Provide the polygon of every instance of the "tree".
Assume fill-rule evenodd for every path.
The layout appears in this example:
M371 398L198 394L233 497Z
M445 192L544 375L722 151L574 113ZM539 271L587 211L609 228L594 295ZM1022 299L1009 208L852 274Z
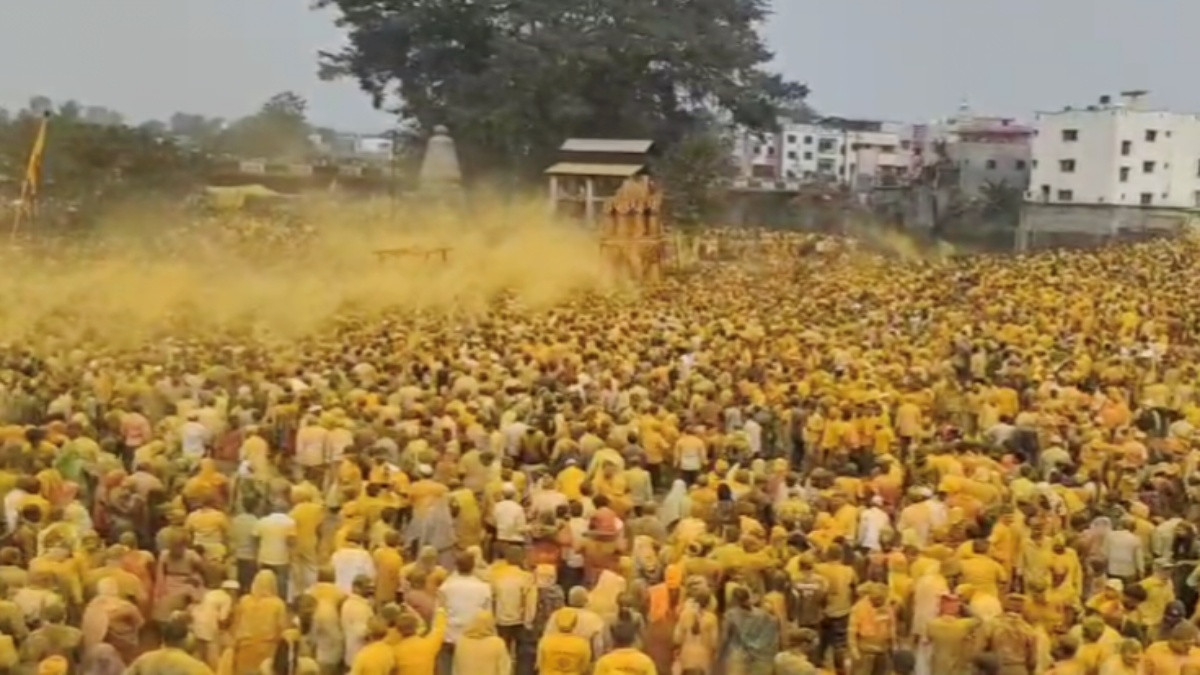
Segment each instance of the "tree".
M83 113L83 106L78 102L74 100L69 100L59 106L57 116L63 119L72 120L76 120L80 119Z
M38 95L31 98L28 105L28 112L35 116L40 116L53 111L54 107L53 101L49 98L45 96Z
M182 189L202 179L204 157L187 151L148 128L134 128L121 124L97 124L88 120L85 106L68 100L49 119L48 140L43 158L43 197L54 202L70 202L102 200L118 195L150 191ZM0 124L0 173L19 182L43 117L28 110L16 118ZM33 108L44 107L39 101Z
M224 120L220 118L209 118L203 115L180 112L175 112L166 123L171 134L197 143L210 141L218 135L224 127Z
M1002 181L988 181L980 188L980 200L982 204L981 214L985 220L998 224L1014 227L1018 224L1023 203L1023 192L1021 188Z
M312 151L312 145L310 139L311 129L306 117L307 103L304 98L293 92L283 92L270 98L256 114L236 121L221 134L219 146L224 152L239 156L266 159L302 159Z
M119 113L106 107L93 105L85 108L83 112L83 116L84 120L91 124L107 126L116 126L124 124L123 116Z
M153 137L162 137L168 135L169 131L167 123L157 120L148 120L139 125L137 129Z
M808 88L764 70L772 56L756 29L769 13L767 0L316 0L319 7L335 7L340 13L338 24L349 31L349 45L340 52L321 54L322 73L326 78L353 77L380 108L389 108L424 132L441 123L450 128L468 170L530 173L542 171L564 139L571 136L651 138L666 146L685 137L715 114L734 124L760 129L773 126L780 106L802 101Z
M736 168L733 163L731 143L714 131L704 130L685 137L664 154L657 167L657 173L666 187L665 204L669 221L686 229L718 220L724 207L724 197L728 181L733 178Z

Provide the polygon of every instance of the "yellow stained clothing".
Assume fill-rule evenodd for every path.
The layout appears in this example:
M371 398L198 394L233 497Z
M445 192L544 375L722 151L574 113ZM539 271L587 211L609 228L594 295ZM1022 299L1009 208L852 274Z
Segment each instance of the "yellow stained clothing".
M1138 606L1138 610L1146 626L1157 626L1162 623L1166 608L1176 597L1172 582L1167 579L1163 579L1155 575L1141 581L1140 584L1147 594L1147 599Z
M580 500L582 497L582 485L587 481L587 473L577 466L571 465L559 472L556 479L557 489L565 495L570 500Z
M439 608L434 617L432 629L426 635L415 635L403 638L393 645L396 666L395 675L434 675L437 656L442 647L447 625L447 616L445 610Z
M657 675L655 664L649 656L639 650L630 648L614 649L596 661L593 675Z
M404 565L403 559L399 551L387 546L382 546L374 550L372 557L376 568L375 589L376 601L382 604L396 601L396 597L401 585L401 571Z
M1142 660L1142 675L1181 675L1185 666L1200 667L1200 648L1193 646L1188 648L1187 652L1183 654L1178 654L1172 650L1168 642L1160 641L1152 644L1145 650Z
M827 562L814 565L814 571L825 579L828 585L826 600L825 615L830 618L844 617L849 615L853 605L853 590L857 582L857 576L853 568L841 563Z
M539 640L537 655L537 668L540 675L584 675L590 666L592 655L589 640L574 634L548 633Z
M41 556L31 561L29 567L30 576L33 577L44 574L54 578L59 592L67 601L75 605L80 605L83 600L83 591L82 580L78 573L78 567L74 559L68 558L62 561L54 560L45 556Z
M182 650L168 647L151 651L137 658L125 671L125 675L162 675L168 673L172 675L213 675L213 670L206 664Z
M305 558L316 558L320 535L320 528L325 518L325 509L321 504L309 501L296 504L289 514L295 523L295 545L294 556Z
M987 556L975 554L970 554L961 560L961 583L970 584L981 591L996 597L1001 595L1000 589L1008 582L1008 572L996 561Z
M469 489L463 488L450 492L450 498L456 509L454 520L456 535L456 545L462 549L472 546L478 546L482 544L484 535L484 526L482 512L475 494Z
M364 646L354 658L349 675L392 675L396 667L396 653L392 646L380 640L372 642Z

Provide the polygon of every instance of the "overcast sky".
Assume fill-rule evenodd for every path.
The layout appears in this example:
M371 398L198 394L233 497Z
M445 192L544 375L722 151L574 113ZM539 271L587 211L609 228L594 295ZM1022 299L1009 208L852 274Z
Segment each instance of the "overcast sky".
M1200 42L1193 37L1200 18L1199 0L774 0L776 14L765 29L780 71L811 86L811 103L822 113L920 122L952 113L965 97L976 111L1030 117L1034 110L1090 103L1099 95L1133 87L1152 90L1151 102L1172 109L1200 111L1200 91L1191 72L1200 59ZM135 121L168 117L176 110L231 117L249 113L273 93L290 88L309 97L314 122L349 130L375 131L388 125L388 117L374 111L353 83L323 83L316 77L316 51L334 48L343 40L329 13L309 10L309 0L0 0L0 63L6 64L0 82L0 106L21 107L34 94L116 108Z

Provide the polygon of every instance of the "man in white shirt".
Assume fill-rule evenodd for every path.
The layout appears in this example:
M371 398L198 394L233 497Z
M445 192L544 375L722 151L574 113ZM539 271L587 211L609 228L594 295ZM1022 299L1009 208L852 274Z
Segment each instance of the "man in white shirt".
M549 474L542 477L537 488L533 490L530 500L530 514L535 520L543 514L548 513L554 515L559 507L568 505L569 501L565 494L555 488L555 477Z
M187 415L187 420L180 428L180 438L182 455L194 464L205 457L208 445L211 437L208 428L199 421L199 413L192 412Z
M524 508L516 500L516 488L510 484L505 484L502 493L502 500L496 503L493 509L493 515L497 530L496 538L498 542L521 545L526 544L527 521Z
M474 574L476 562L475 557L469 552L458 553L455 562L455 573L446 579L439 588L437 595L437 606L445 610L447 615L447 627L444 640L451 650L443 650L443 654L451 653L459 638L480 612L493 610L493 596L491 586ZM440 656L439 663L444 659Z
M869 509L865 509L860 516L858 532L859 536L859 546L872 551L881 551L880 539L882 532L890 526L890 516L881 508L883 503L881 497L875 496L871 498Z
M291 550L295 543L296 531L295 521L284 511L282 506L277 506L275 512L260 519L255 529L255 536L258 542L258 561L260 569L270 569L275 573L281 598L291 601L289 577L291 562Z
M227 580L217 589L208 590L199 602L191 608L192 621L191 628L193 635L199 644L198 651L211 663L215 663L219 657L221 646L219 642L220 631L232 614L234 599L240 587L236 580Z
M362 534L354 532L347 534L346 545L340 548L332 554L330 562L335 574L335 583L339 589L348 594L353 592L355 579L361 577L374 581L376 577L376 569L372 555L362 547Z
M306 470L324 468L329 463L329 453L328 442L329 430L319 422L319 412L310 416L307 423L297 431L295 457L296 464Z

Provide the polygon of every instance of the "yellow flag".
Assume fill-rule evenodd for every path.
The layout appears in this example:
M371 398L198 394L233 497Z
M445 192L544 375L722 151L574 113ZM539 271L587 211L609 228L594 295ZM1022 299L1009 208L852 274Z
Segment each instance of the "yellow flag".
M28 162L23 189L23 199L32 200L36 197L40 184L42 168L42 161L47 138L49 114L42 118L34 144Z

